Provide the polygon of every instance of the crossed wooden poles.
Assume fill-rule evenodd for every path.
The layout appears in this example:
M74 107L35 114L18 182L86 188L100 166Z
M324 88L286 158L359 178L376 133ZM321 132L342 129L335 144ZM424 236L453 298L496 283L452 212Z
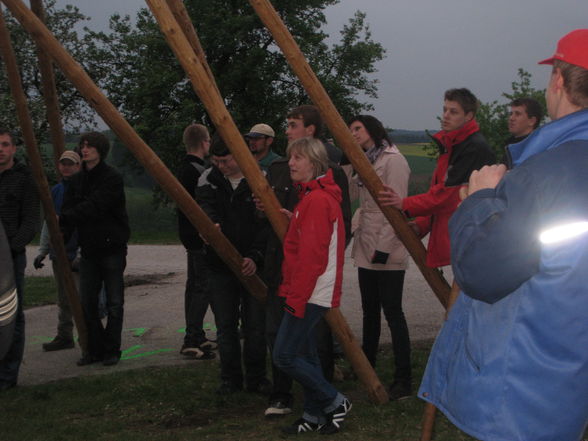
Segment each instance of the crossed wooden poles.
M35 40L40 49L48 53L73 84L185 214L241 281L251 294L264 300L267 288L257 276L243 277L240 271L242 258L232 245L214 225L152 150L143 141L75 61L63 48L37 17L19 0L2 0L21 24ZM264 204L268 218L278 237L283 238L287 228L287 220L279 211L280 206L227 110L217 88L194 29L181 0L146 0L168 42L190 79L197 94L205 106L214 124L234 156L254 193ZM383 185L359 146L352 138L345 124L289 32L268 0L248 0L272 34L312 100L318 108L335 138L358 173L375 200ZM371 399L377 403L385 403L388 399L387 394L337 307L327 313L326 318L359 378L366 387ZM425 249L400 212L393 207L380 207L409 251L432 289L443 305L447 305L450 288L438 270L425 266Z

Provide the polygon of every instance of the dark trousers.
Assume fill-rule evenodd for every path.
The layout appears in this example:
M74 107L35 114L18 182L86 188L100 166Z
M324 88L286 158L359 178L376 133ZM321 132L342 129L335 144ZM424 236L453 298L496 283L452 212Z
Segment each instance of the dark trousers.
M370 363L375 367L381 327L381 310L382 308L391 333L395 366L395 380L411 380L410 342L408 328L402 308L402 296L405 272L401 270L372 270L358 267L358 276L361 295L363 314L363 350Z
M210 303L210 299L206 284L207 282L206 269L203 249L187 250L187 278L185 288L185 295L184 299L186 328L184 340L185 347L197 347L206 341L206 337L203 328L203 320Z
M25 319L23 307L24 283L24 276L26 264L26 255L24 252L13 255L13 262L15 282L17 292L18 304L12 338L12 342L7 352L2 360L0 360L0 384L16 385L18 379L19 369L23 358L25 342Z
M122 326L123 326L124 304L124 282L123 275L126 265L126 253L118 253L102 257L80 258L80 295L88 332L88 351L90 355L97 357L107 357L120 355ZM106 327L104 327L99 315L99 297L103 283L106 293L108 317Z
M211 305L215 318L217 330L217 337L221 366L221 381L230 383L234 386L241 387L243 383L243 372L241 364L241 347L239 333L239 320L241 319L241 327L244 339L243 348L243 362L245 369L245 380L248 387L254 387L266 377L266 366L265 309L263 304L248 293L236 277L229 272L210 268L208 274L208 289L211 294Z

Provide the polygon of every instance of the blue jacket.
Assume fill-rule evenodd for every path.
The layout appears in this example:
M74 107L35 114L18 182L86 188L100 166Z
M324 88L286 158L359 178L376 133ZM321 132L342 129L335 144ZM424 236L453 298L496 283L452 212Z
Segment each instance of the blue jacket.
M463 289L434 345L418 395L436 406L457 426L471 435L485 441L580 441L588 423L588 231L548 245L539 240L540 233L558 226L588 221L588 110L583 110L547 124L521 143L510 146L514 167L494 189L481 190L465 200L450 221L451 257L456 282Z

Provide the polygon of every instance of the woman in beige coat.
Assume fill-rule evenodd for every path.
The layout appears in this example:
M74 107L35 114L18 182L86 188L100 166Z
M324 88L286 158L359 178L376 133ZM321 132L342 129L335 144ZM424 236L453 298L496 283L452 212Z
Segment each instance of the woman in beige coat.
M388 323L392 338L395 367L394 381L389 390L391 399L397 400L411 396L411 384L410 341L406 322L402 307L402 295L405 271L408 261L408 253L391 226L357 175L351 184L358 187L360 203L356 220L358 220L354 236L352 255L358 268L358 275L363 311L363 349L370 363L375 367L381 327L381 308ZM355 139L363 149L383 183L403 197L407 196L410 169L405 158L391 142L385 129L380 121L370 115L361 115L350 119L349 127Z

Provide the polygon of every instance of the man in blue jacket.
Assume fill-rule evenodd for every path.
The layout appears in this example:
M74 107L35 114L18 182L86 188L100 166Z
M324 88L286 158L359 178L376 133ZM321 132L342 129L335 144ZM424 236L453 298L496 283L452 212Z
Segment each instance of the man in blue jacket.
M552 122L538 129L522 142L508 147L514 168L507 175L505 165L487 166L471 175L468 195L450 221L451 257L455 277L463 291L453 307L432 351L419 395L439 408L457 426L474 437L488 441L579 441L588 425L588 85L588 28L570 32L560 40L554 56L540 63L554 65L546 92L548 112Z

